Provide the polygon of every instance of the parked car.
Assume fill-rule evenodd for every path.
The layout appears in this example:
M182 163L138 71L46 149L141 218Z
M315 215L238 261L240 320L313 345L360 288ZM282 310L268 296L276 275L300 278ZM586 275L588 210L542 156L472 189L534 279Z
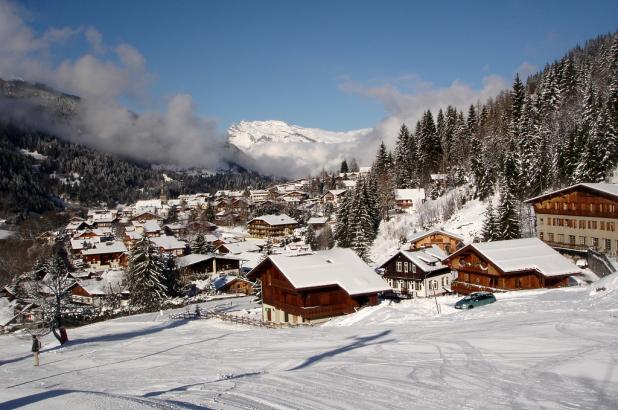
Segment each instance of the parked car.
M492 293L488 292L474 292L465 297L457 302L456 301L455 308L458 309L472 309L472 308L496 302L496 298Z

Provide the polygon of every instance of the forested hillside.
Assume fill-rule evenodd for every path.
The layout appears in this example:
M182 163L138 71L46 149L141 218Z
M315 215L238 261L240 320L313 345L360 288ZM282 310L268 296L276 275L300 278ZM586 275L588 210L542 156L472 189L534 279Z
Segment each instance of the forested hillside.
M0 124L0 215L23 214L29 212L41 212L63 206L63 201L78 202L84 205L96 205L103 203L112 206L118 203L130 203L141 198L158 197L162 188L168 196L175 196L181 193L210 192L220 189L238 189L250 186L261 187L270 180L240 168L230 171L215 173L162 171L153 169L149 164L141 164L119 158L76 144L65 142L47 134L11 124Z

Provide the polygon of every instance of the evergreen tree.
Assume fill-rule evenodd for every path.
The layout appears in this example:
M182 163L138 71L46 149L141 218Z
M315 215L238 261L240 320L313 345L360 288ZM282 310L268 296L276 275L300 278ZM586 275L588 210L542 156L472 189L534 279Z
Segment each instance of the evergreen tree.
M404 123L400 129L395 148L395 183L398 188L409 188L412 181L412 177L411 173L412 169L412 165L410 162L411 156L409 151L410 147L410 135L408 129Z
M498 224L496 218L491 201L489 201L486 210L481 234L482 236L482 240L486 242L496 240L500 237Z
M498 237L502 240L516 239L521 237L521 232L518 209L518 202L512 191L513 187L506 181L503 181L500 193L500 199L498 209L497 222L498 220Z
M368 200L364 192L363 181L361 180L355 191L352 203L352 211L350 215L350 222L351 228L350 237L351 247L362 259L367 261L371 245L375 236L374 222L370 212Z
M130 294L130 304L134 306L142 306L150 309L159 307L161 303L166 297L166 289L163 280L162 274L165 267L157 250L147 237L141 237L135 244L131 252L130 259L130 265L126 277L126 284Z
M345 174L347 174L349 171L348 165L346 160L344 159L341 164L340 169L340 173Z
M208 253L208 245L203 234L202 233L198 233L193 240L190 245L191 249L192 254L204 254Z
M351 246L350 235L350 215L352 207L352 200L351 196L349 192L344 194L338 210L337 215L337 219L335 231L335 239L337 243L337 246L344 248L348 248Z
M180 271L177 266L175 257L171 255L162 255L163 262L164 268L162 273L163 279L163 284L166 289L166 294L171 297L176 297L180 295L182 286L180 279Z
M310 246L311 250L318 250L318 243L315 230L313 226L314 225L309 225L306 231L305 242L306 244Z

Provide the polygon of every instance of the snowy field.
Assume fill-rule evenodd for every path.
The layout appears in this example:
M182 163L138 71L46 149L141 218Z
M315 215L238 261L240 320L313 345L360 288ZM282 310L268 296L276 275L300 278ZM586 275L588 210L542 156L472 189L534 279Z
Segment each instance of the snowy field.
M616 409L618 398L618 278L609 277L590 287L497 294L497 303L467 311L454 310L455 297L438 298L442 313L438 316L434 299L385 304L339 318L319 327L271 330L230 324L218 320L168 321L168 312L118 319L70 330L71 343L61 349L50 336L45 337L41 368L35 368L29 352L30 342L11 335L0 337L0 408L70 409L74 408L157 409L229 408L288 409L386 409L483 408ZM251 309L252 305L247 298L233 300L227 310ZM594 292L601 285L608 290Z

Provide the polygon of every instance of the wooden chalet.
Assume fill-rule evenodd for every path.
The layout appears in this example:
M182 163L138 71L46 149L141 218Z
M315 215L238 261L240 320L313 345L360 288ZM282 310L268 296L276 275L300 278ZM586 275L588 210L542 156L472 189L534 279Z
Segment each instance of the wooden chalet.
M464 246L464 238L453 233L437 229L432 230L428 230L415 233L410 237L408 239L410 251L437 246L445 252L449 254Z
M248 222L248 231L250 235L257 238L280 237L290 235L298 225L297 221L285 214L279 215L266 215L254 218Z
M581 270L569 260L537 238L520 239L470 244L450 255L444 260L452 269L457 271L457 279L452 283L451 288L454 292L465 294L477 291L500 291L558 287L568 286L569 276L581 274Z
M378 294L391 289L379 275L378 275L350 249L339 249L341 248L298 256L271 255L256 266L246 277L250 280L261 279L263 303L262 308L263 320L270 322L307 323L323 321L332 317L355 312L359 308L378 304Z
M380 266L384 271L383 277L396 295L407 298L430 297L451 292L450 288L452 276L450 267L441 262L447 255L442 249L434 245L433 247L411 251L401 250Z
M618 184L602 183L581 183L533 198L525 201L533 206L536 217L537 237L556 249L574 252L584 252L588 249L592 249L615 256L618 252L618 232L616 228L618 221Z
M141 212L131 218L132 221L137 221L143 223L149 220L153 220L155 221L163 219L161 218L157 215L155 213L149 212Z
M213 287L217 292L233 294L242 294L249 295L254 294L253 282L252 283L246 279L236 276L225 275L227 276L222 276L214 280L212 284Z
M343 189L338 189L340 190L330 190L322 196L321 201L325 204L329 203L334 205L337 206L341 201L344 195L346 194L347 190Z
M426 199L425 195L425 191L422 187L417 189L395 189L395 199L396 207L401 210L407 211L411 210L415 206L417 206L423 203Z
M176 256L180 256L184 255L187 244L185 241L179 241L176 237L163 235L164 236L153 237L149 240L158 248L160 252L165 253Z
M127 266L128 262L128 252L126 247L122 241L111 241L109 242L98 243L94 248L82 250L82 255L85 263L92 267L110 267L114 268L116 267Z
M224 274L231 274L238 275L242 259L233 255L205 254L191 254L177 258L177 265L180 271L182 283L188 283L194 280L199 280Z

